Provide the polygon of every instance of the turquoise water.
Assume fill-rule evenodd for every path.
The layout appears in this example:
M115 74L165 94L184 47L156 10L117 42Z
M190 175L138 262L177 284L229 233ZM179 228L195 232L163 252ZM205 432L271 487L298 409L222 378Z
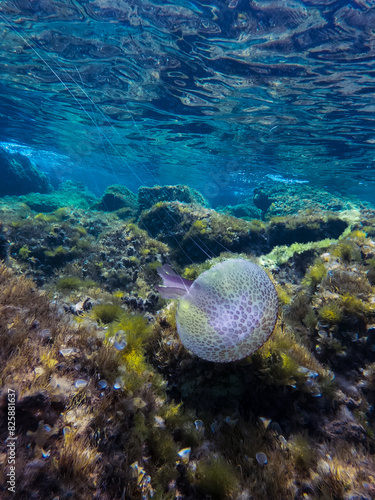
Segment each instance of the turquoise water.
M375 500L375 95L375 0L175 0L0 0L0 499L81 500Z
M374 202L374 32L375 9L371 1L229 1L193 2L111 1L4 1L0 4L0 28L2 40L0 48L0 141L29 148L28 152L39 158L38 165L57 182L70 179L83 181L98 196L108 184L123 183L135 191L141 185L184 183L201 191L213 205L239 203L265 178L275 183L300 182L346 196L359 196L361 200Z

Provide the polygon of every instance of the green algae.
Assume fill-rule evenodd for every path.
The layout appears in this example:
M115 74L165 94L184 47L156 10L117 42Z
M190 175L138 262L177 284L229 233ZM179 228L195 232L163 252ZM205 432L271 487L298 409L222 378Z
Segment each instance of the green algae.
M239 483L236 472L234 467L222 457L217 456L199 462L195 476L198 489L202 494L211 496L216 499L220 500L234 496L239 488Z
M99 321L104 324L108 324L118 320L124 311L119 305L113 304L107 303L109 304L99 304L93 307L92 313L95 319Z
M327 269L324 263L319 258L313 265L309 267L302 282L302 285L311 286L314 288L326 277L327 273Z
M338 323L342 320L343 315L342 314L342 310L339 306L339 305L333 302L332 303L324 305L318 312L320 320L328 322L330 325L334 325Z
M64 291L71 291L80 289L85 288L89 288L97 286L97 284L94 280L86 279L84 280L76 276L66 276L61 278L57 281L56 286L57 290Z
M125 486L131 497L140 498L147 491L139 476L131 476L129 464L136 461L150 478L155 497L163 500L186 491L194 498L207 495L229 498L250 490L255 498L290 498L295 492L295 481L314 486L319 495L332 495L338 484L347 492L349 487L343 478L350 459L336 451L337 436L326 438L326 422L334 422L346 407L337 384L327 372L346 353L356 353L355 368L371 369L370 341L352 342L342 337L355 321L363 338L374 316L371 304L372 291L368 274L372 267L371 257L361 261L332 254L330 247L314 247L316 254L327 248L331 254L323 261L318 256L309 269L293 275L296 252L291 254L289 263L275 274L283 305L280 321L283 325L260 354L241 363L219 368L199 362L180 347L175 328L175 303L162 310L155 326L140 315L124 313L110 323L106 340L96 338L96 329L84 331L91 318L90 314L82 318L77 330L57 326L57 320L50 326L55 344L47 350L39 341L35 364L44 370L33 387L49 391L53 398L64 398L60 413L66 414L65 401L74 401L69 393L62 395L48 386L49 380L59 373L89 378L89 390L75 399L76 420L71 426L77 425L85 439L74 433L73 443L68 445L61 426L59 436L45 443L55 462L57 474L65 479L78 498L79 483L85 484L87 474L115 497L120 497ZM150 243L146 250L128 258L126 263L147 278L144 285L139 277L135 288L147 290L159 262L145 260L158 254L156 245ZM14 353L31 349L21 338L26 323L23 318L12 318L6 325L5 336ZM317 340L323 319L319 313L325 305L332 308L334 303L342 311L342 320L326 329L331 338L327 348ZM330 475L329 484L324 484L318 464L321 459L321 438L339 473ZM4 372L6 378L14 368L18 380L25 389L25 358L11 358ZM223 485L204 467L219 470L213 462L217 459L226 466L233 481ZM371 423L365 405L353 411L354 418L363 426L370 440ZM96 291L98 300L118 304L128 290L124 288L112 294ZM360 380L370 388L356 384L355 388L366 403L371 400L370 374L365 373ZM101 257L91 245L87 246L87 255L94 255L102 270L110 253L105 244L100 247ZM318 372L316 383L321 393L320 398L310 392L307 375L300 367ZM184 276L193 279L213 263L208 262L186 266ZM122 230L130 245L140 237L149 240L137 225ZM275 425L263 434L250 418L265 415ZM126 332L127 346L117 352L110 340L120 330ZM86 222L84 227L71 233L68 248L75 248L74 237L80 234L83 243L87 237L85 230L92 226ZM179 462L177 451L186 445L192 448L190 460L186 465ZM66 342L77 349L71 359L62 357L57 350ZM259 468L254 458L257 451L265 451L270 462L263 469ZM361 250L369 242L354 233L349 236ZM192 424L197 417L204 422L205 433L200 435ZM111 386L99 392L95 385L100 376ZM320 427L320 436L306 434L304 427L312 429L317 423ZM111 234L113 246L118 244L120 231L116 225ZM368 479L367 471L362 471L360 476L353 476L353 484L360 485L358 477ZM116 378L121 378L123 385L116 391L111 388ZM356 460L366 455L356 444ZM99 463L111 464L111 472L103 471ZM80 263L78 259L74 265L81 280ZM323 345L323 355L316 350L316 345ZM34 330L30 328L26 332L34 340ZM252 434L254 429L261 436L257 441ZM13 293L10 305L18 304ZM33 224L51 224L38 219ZM78 292L84 294L85 287L78 286ZM75 367L80 365L84 368L77 374ZM69 471L72 466L77 468L77 474ZM93 272L88 264L85 274ZM300 283L304 272L308 279ZM34 316L40 318L38 311L33 309ZM112 283L107 287L112 293L114 288ZM340 390L349 398L344 386ZM116 264L118 260L117 254L112 254ZM149 275L141 267L149 267Z

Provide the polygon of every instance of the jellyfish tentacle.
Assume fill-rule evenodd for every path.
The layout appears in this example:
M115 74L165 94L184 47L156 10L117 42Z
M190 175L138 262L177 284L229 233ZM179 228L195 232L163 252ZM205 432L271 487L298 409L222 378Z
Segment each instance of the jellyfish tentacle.
M156 269L159 275L163 281L163 285L155 287L163 298L180 298L187 293L194 281L183 278L173 271L173 269L167 264L166 264Z

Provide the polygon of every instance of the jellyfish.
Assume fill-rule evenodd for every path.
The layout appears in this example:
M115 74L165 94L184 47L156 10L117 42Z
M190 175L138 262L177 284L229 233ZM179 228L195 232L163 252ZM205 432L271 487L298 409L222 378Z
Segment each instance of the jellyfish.
M278 314L278 297L275 287L265 271L257 265L244 259L230 259L217 264L203 273L194 281L182 278L167 264L157 270L163 281L163 285L156 287L163 298L179 298L176 316L177 330L182 343L185 347L204 360L223 363L239 360L257 351L267 340L273 332Z

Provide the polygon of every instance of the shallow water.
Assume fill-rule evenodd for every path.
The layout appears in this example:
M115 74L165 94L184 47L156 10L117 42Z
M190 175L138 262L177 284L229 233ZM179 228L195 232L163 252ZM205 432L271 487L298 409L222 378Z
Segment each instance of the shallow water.
M0 13L0 498L135 500L328 500L371 500L375 498L375 197L374 161L375 3L371 0L215 0L211 1L107 0L1 0Z
M0 141L34 148L42 169L56 180L74 179L84 181L97 196L107 185L122 182L134 191L141 185L185 183L201 191L213 205L241 202L267 175L274 182L303 181L331 192L374 202L374 33L375 9L371 1L224 1L202 2L115 1L110 0L50 2L46 0L3 0L0 5L1 61L0 90ZM56 154L55 161L43 160L45 152Z

